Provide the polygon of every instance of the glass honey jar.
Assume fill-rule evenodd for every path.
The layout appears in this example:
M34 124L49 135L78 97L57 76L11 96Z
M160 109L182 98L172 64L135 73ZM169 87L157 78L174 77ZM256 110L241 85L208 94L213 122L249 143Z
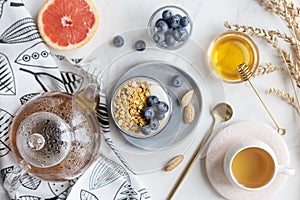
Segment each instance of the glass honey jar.
M215 37L210 44L208 50L208 56L207 54L208 63L213 71L224 81L230 83L234 83L241 82L241 79L236 70L236 67L241 64L244 63L248 65L253 74L258 66L259 60L259 54L258 49L256 45L252 39L247 35L240 32L229 31L220 34Z

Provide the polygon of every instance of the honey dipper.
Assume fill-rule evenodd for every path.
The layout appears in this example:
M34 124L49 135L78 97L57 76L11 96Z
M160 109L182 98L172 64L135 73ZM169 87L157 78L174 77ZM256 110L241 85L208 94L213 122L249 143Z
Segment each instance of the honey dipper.
M269 115L273 122L277 128L277 133L279 133L281 135L285 135L286 131L286 129L285 128L281 128L278 124L274 118L266 105L256 89L255 88L250 80L252 74L249 68L245 63L241 64L236 68L237 72L239 75L242 81L248 81L250 85L255 92L259 99L263 105L265 109Z

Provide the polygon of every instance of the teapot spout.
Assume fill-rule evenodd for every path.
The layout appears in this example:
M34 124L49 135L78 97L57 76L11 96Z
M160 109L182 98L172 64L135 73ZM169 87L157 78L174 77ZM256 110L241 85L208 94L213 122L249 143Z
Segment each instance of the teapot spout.
M83 107L88 108L94 110L95 110L99 102L99 90L97 85L95 84L88 84L85 89L77 95L79 102L79 103L83 104Z

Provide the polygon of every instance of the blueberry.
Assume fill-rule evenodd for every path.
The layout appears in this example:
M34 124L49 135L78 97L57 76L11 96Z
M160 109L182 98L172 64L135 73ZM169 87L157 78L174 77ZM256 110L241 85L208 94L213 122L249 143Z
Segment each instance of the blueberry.
M157 105L157 109L159 113L164 113L168 112L169 108L169 107L166 103L161 101L161 103L160 101Z
M165 20L167 20L172 17L173 13L171 10L164 10L162 14L162 18Z
M153 130L157 130L159 126L159 121L156 119L151 119L149 124L151 129Z
M185 41L187 40L189 35L187 29L183 27L180 27L178 28L173 31L173 35L176 41L181 41L179 42Z
M141 40L138 40L135 44L135 48L137 51L141 51L145 50L146 46L146 45L145 41Z
M177 75L173 77L172 82L175 87L179 87L183 84L183 80L182 76L178 75Z
M182 17L180 21L180 25L183 27L186 27L190 22L189 18L187 16L183 16L185 17Z
M158 30L155 34L154 32L153 39L156 43L162 43L165 39L165 34L163 32L159 31Z
M151 133L151 129L150 125L146 125L142 126L140 130L141 130L141 132L145 135L149 135Z
M145 119L148 120L152 119L155 115L155 112L153 108L151 107L145 107L147 108L143 109L142 114Z
M174 46L176 41L173 35L171 34L167 34L165 37L165 42L167 46Z
M178 17L179 17L180 21L182 18L183 17L179 14L174 15Z
M154 118L158 120L161 120L165 118L165 113L156 112L155 115L155 117Z
M156 26L158 30L159 31L160 31L164 33L168 31L169 28L167 22L165 20L161 19L160 19L156 22Z
M118 35L119 36L115 36L113 39L113 45L118 48L122 47L124 44L124 38L123 37Z
M158 97L154 96L151 96L147 98L147 102L146 100L148 106L150 107L154 105L159 103L159 101Z
M177 15L175 15L171 17L169 21L169 25L171 28L175 28L174 29L179 27L180 25L180 17Z

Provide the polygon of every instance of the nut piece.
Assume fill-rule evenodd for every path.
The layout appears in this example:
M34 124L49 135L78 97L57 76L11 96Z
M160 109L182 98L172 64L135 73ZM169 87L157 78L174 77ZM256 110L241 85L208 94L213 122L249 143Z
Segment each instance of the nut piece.
M189 102L185 108L184 113L184 122L187 123L192 123L195 117L195 111L194 106L190 103Z
M194 90L190 90L186 92L182 97L180 103L181 106L183 107L187 106L187 105L191 100L193 96L194 92Z
M166 165L164 169L164 171L170 171L177 167L182 161L183 161L184 157L183 155L180 155L176 156L169 161Z
M146 106L146 99L150 96L149 85L150 85L147 81L138 80L136 81L130 81L125 84L118 90L113 102L114 115L119 126L121 126L124 130L136 133L140 131L140 127L144 126L147 122L142 116L142 111Z

